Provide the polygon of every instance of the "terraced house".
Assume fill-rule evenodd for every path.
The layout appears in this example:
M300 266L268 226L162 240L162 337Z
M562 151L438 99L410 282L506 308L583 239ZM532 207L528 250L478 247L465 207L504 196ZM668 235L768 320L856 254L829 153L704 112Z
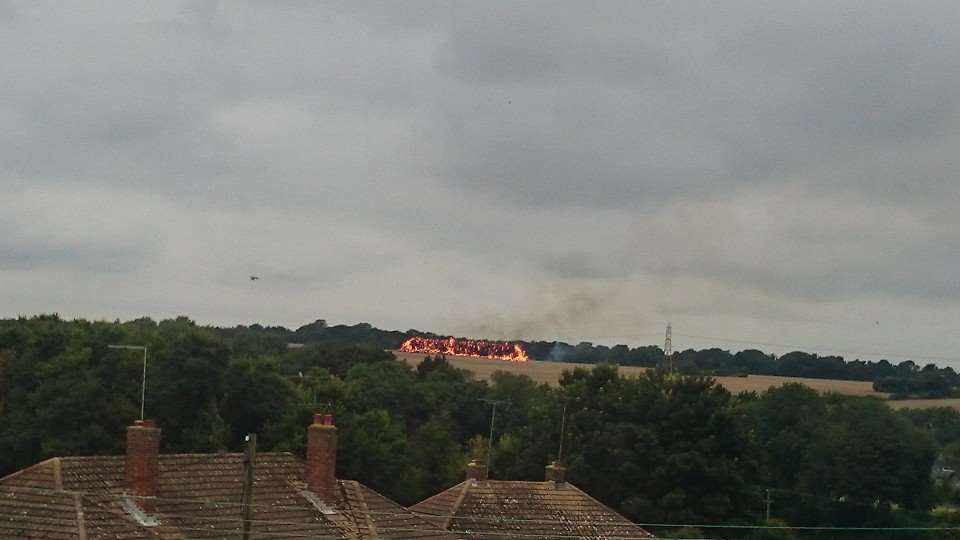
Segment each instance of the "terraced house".
M654 538L651 534L591 497L565 479L565 469L557 463L547 466L543 482L492 480L487 478L485 467L471 461L467 468L467 477L465 481L411 507L418 515L429 518L442 528L459 538L491 540L497 538L544 539L611 539Z
M161 430L148 421L140 421L128 428L126 456L51 458L0 480L0 538L75 540L178 539L242 539L244 514L240 496L244 482L243 454L159 454ZM262 453L256 456L249 527L251 539L402 540L445 540L452 537L432 523L356 481L335 479L337 431L330 417L317 415L309 428L306 460L287 453Z
M139 421L128 428L125 456L71 457L52 458L0 479L0 538L67 540L109 540L148 539L171 540L207 539L442 540L553 539L557 540L649 538L653 536L564 480L564 468L552 463L543 482L489 481L484 468L474 463L468 465L467 480L408 509L356 481L336 479L337 430L329 415L316 415L307 433L306 460L287 453L263 453L256 456L250 512L245 514L241 497L244 487L244 455L232 453L204 454L160 454L161 430L148 421Z

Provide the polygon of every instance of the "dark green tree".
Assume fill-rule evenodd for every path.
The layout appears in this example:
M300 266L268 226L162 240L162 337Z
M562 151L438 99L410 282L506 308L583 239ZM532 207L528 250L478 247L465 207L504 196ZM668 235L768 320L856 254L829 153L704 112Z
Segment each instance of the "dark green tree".
M743 460L750 440L739 427L731 410L731 396L710 378L675 376L662 371L650 371L636 379L623 379L612 366L599 366L590 372L579 370L564 377L561 383L565 400L572 413L569 445L571 478L599 498L638 520L692 523L713 522L743 513L751 498L746 479L754 470L753 464Z

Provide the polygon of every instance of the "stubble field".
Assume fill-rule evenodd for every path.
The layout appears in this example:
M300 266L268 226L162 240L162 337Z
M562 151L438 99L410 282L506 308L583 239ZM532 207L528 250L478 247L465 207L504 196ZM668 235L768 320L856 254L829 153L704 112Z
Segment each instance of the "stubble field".
M751 375L746 377L716 377L719 383L733 393L748 391L762 392L770 388L791 382L804 384L819 392L858 396L870 396L886 399L888 394L873 391L872 382L824 379L783 377L759 375ZM590 368L591 365L556 362L531 361L519 363L472 357L448 356L447 359L456 367L470 371L479 379L488 380L495 371L503 371L527 375L536 382L557 385L562 373L577 368ZM890 405L897 408L909 407L916 408L951 407L960 410L960 399L935 399L931 400L907 400L889 401ZM417 365L426 355L421 353L408 353L391 351L401 360L413 366ZM628 376L636 376L647 369L642 367L620 366L619 371Z

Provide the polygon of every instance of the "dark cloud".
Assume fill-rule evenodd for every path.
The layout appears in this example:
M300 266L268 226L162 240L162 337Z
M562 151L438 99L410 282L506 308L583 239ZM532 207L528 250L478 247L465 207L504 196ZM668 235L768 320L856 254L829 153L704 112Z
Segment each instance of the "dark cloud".
M953 91L959 74L954 57L960 41L950 29L955 20L936 8L853 6L845 8L807 3L799 7L718 6L696 16L679 4L598 10L593 5L572 9L527 2L504 18L502 6L487 4L459 20L440 54L439 68L456 82L438 119L441 143L447 143L446 175L504 198L551 204L612 205L660 204L665 197L715 196L719 192L744 186L820 181L818 165L823 162L856 163L866 151L894 152L911 144L933 144L954 132L958 103ZM833 178L832 183L872 192L873 181L855 177ZM924 178L921 182L936 190L943 178ZM902 179L879 179L888 184Z
M902 329L887 346L944 344L941 326L960 318L958 185L958 13L950 3L837 2L696 4L683 2L284 3L226 2L54 4L0 1L0 131L2 255L0 289L12 314L45 311L107 317L188 313L209 322L299 323L320 318L493 335L577 339L580 331L637 341L674 316L687 334L750 336L769 342L835 343L840 348L886 345L858 321L897 316ZM264 274L254 287L244 278Z

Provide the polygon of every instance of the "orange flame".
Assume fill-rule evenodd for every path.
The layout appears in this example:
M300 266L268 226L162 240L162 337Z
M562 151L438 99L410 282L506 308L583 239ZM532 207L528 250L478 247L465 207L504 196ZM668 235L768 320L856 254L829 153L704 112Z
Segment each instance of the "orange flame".
M514 362L526 362L529 358L525 350L518 344L514 343L479 340L458 339L453 337L445 338L434 338L412 337L402 343L400 350L404 352L415 353L438 354L456 356L474 356Z

